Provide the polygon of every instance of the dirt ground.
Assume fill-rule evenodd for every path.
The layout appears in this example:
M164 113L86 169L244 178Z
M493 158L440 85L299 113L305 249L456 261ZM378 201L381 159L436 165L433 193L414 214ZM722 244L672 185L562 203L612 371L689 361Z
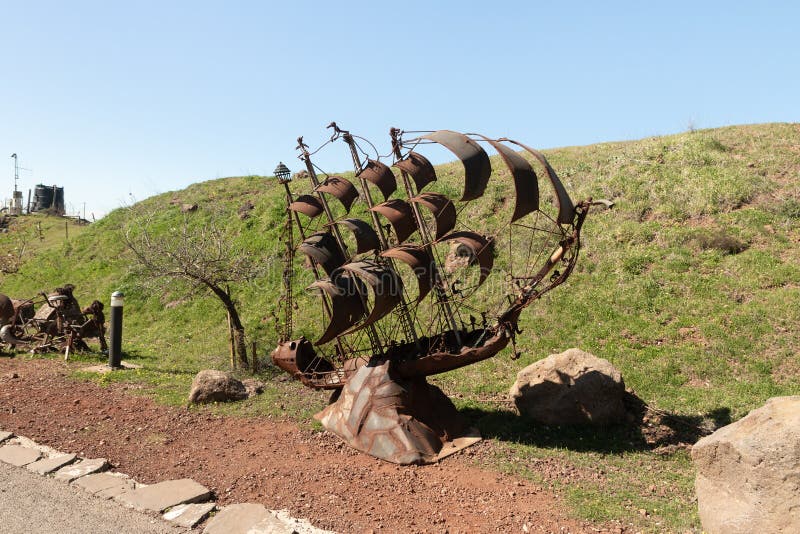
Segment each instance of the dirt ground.
M491 453L492 444L488 439L435 465L402 467L383 462L351 450L330 434L299 429L295 423L269 418L247 418L215 415L204 411L162 406L126 390L129 386L117 384L107 387L70 379L68 364L55 360L29 360L0 358L0 428L24 435L40 443L86 457L105 457L119 470L146 484L188 476L213 490L220 504L257 501L272 509L288 509L295 516L308 518L315 526L340 532L624 532L619 525L592 525L568 518L557 496L523 479L478 467L481 457Z

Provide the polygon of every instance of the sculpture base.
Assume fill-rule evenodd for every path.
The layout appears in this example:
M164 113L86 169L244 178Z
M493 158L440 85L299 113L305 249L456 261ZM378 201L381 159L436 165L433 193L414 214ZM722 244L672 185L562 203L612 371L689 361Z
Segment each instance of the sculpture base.
M338 399L315 416L326 429L339 436L353 448L384 460L402 465L432 463L482 440L476 428L469 428L449 398L437 387L430 385L423 377L407 379L400 378L393 372L391 361L363 366L345 384Z

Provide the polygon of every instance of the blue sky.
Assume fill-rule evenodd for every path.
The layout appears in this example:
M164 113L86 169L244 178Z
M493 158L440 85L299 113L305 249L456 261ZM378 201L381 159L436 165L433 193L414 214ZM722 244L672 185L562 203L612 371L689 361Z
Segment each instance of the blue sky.
M13 151L20 156L20 188L26 191L39 182L64 186L69 211L100 215L126 203L207 179L241 174L270 174L280 159L297 171L295 139L302 134L312 146L325 140L330 120L372 140L388 153L388 129L450 129L513 137L540 148L630 139L733 124L800 121L800 36L800 2L473 2L469 1L341 2L176 2L38 2L0 2L0 163L0 200L9 197L13 186ZM327 151L318 164L329 171L349 170L349 155L344 151Z

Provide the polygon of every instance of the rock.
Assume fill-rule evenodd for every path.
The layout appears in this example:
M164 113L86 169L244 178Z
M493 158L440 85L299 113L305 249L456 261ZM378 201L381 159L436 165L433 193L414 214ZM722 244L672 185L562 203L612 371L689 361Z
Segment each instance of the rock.
M448 273L452 273L458 270L463 269L473 264L476 259L472 250L468 247L462 244L454 244L445 259L444 270Z
M190 479L180 479L178 480L171 480L136 489L116 496L115 500L135 509L157 512L162 512L167 509L181 504L203 502L211 498L211 492L204 486Z
M198 373L193 381L191 391L189 395L189 402L196 403L224 402L242 400L247 398L248 394L244 384L229 373L216 370L203 370Z
M3 431L0 431L0 443L4 441L13 437L15 435L11 432Z
M248 398L261 394L262 394L265 388L265 384L257 379L246 379L242 381L242 382L246 390Z
M510 396L520 413L546 425L607 425L625 421L626 415L624 404L625 387L620 372L607 361L576 348L572 348L560 354L554 354L527 367L518 373L517 380L510 391Z
M197 211L198 207L197 203L187 204L189 203L185 203L181 205L181 212L184 213L188 213Z
M68 483L78 478L94 473L103 471L109 467L108 461L102 457L95 459L86 459L76 464L67 465L55 472L54 477L55 479L64 481Z
M295 531L273 515L261 504L244 503L226 506L209 521L202 534L259 534L263 533L288 534Z
M240 219L244 220L250 217L250 212L254 209L255 205L248 199L238 210L238 215Z
M82 488L88 492L104 499L109 499L126 492L133 490L135 487L135 482L126 476L114 473L103 472L105 473L97 473L85 476L74 481L73 484Z
M212 502L211 503L191 504L182 504L174 507L169 510L162 516L164 520L169 521L182 527L192 528L203 520L209 513L215 509L216 504Z
M34 462L41 457L41 452L35 449L30 448L17 445L5 445L0 448L0 461L13 465L17 467L21 467Z
M41 475L45 475L57 470L64 466L73 462L76 458L76 454L59 454L61 455L54 456L31 463L26 466L28 470Z
M711 534L724 533L728 534L762 532L779 533L800 532L800 434L800 396L770 398L764 406L753 411L740 420L724 427L697 442L692 449L692 456L697 472L695 487L703 529Z

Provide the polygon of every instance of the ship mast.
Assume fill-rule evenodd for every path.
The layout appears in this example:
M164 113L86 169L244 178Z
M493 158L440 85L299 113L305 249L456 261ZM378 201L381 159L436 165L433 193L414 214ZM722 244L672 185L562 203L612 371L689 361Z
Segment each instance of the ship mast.
M452 309L442 280L439 273L439 268L435 255L431 254L434 260L432 271L437 300L452 330L459 348L461 347L462 341L455 317ZM415 219L423 240L423 245L431 249L432 238L427 227L424 223L417 202L410 202ZM400 137L400 130L396 128L390 128L390 134L392 142L392 149L396 161L402 160ZM408 198L412 198L414 194L410 179L407 172L401 169L400 171L402 179Z
M383 225L381 225L377 212L372 209L375 207L366 179L362 176L363 167L354 138L349 131L341 130L334 121L328 127L334 129L334 137L340 135L348 146L350 150L356 175L359 178L364 198L367 203L369 209L373 220L373 224L377 231L382 250L388 250L390 247ZM407 300L404 293L401 297L401 303L396 309L399 320L404 333L408 341L412 341L419 346L419 339L410 314ZM386 258L388 263L393 266L392 259Z
M304 144L302 137L298 137L298 149L302 152L300 157L303 161L312 184L325 212L332 232L343 253L348 257L346 244L342 237L335 219L325 196L322 192L318 190L320 183L311 159L311 155L306 144ZM374 325L370 324L367 328L367 334L369 339L372 352L375 356L383 354L383 347ZM367 310L367 303L362 296L362 303Z
M286 299L285 322L282 333L283 341L288 341L291 337L293 326L293 278L292 274L293 270L292 260L294 247L293 239L292 216L297 227L301 240L306 240L306 235L297 212L293 213L289 206L294 200L289 185L291 180L289 176L290 172L281 161L275 171L275 175L284 186L287 204L287 220L286 259L283 273ZM326 294L322 292L323 307L326 315L332 317L331 305ZM316 281L320 281L322 277L315 262L311 261L312 271ZM342 345L341 340L337 338L337 347L342 355L346 354Z

